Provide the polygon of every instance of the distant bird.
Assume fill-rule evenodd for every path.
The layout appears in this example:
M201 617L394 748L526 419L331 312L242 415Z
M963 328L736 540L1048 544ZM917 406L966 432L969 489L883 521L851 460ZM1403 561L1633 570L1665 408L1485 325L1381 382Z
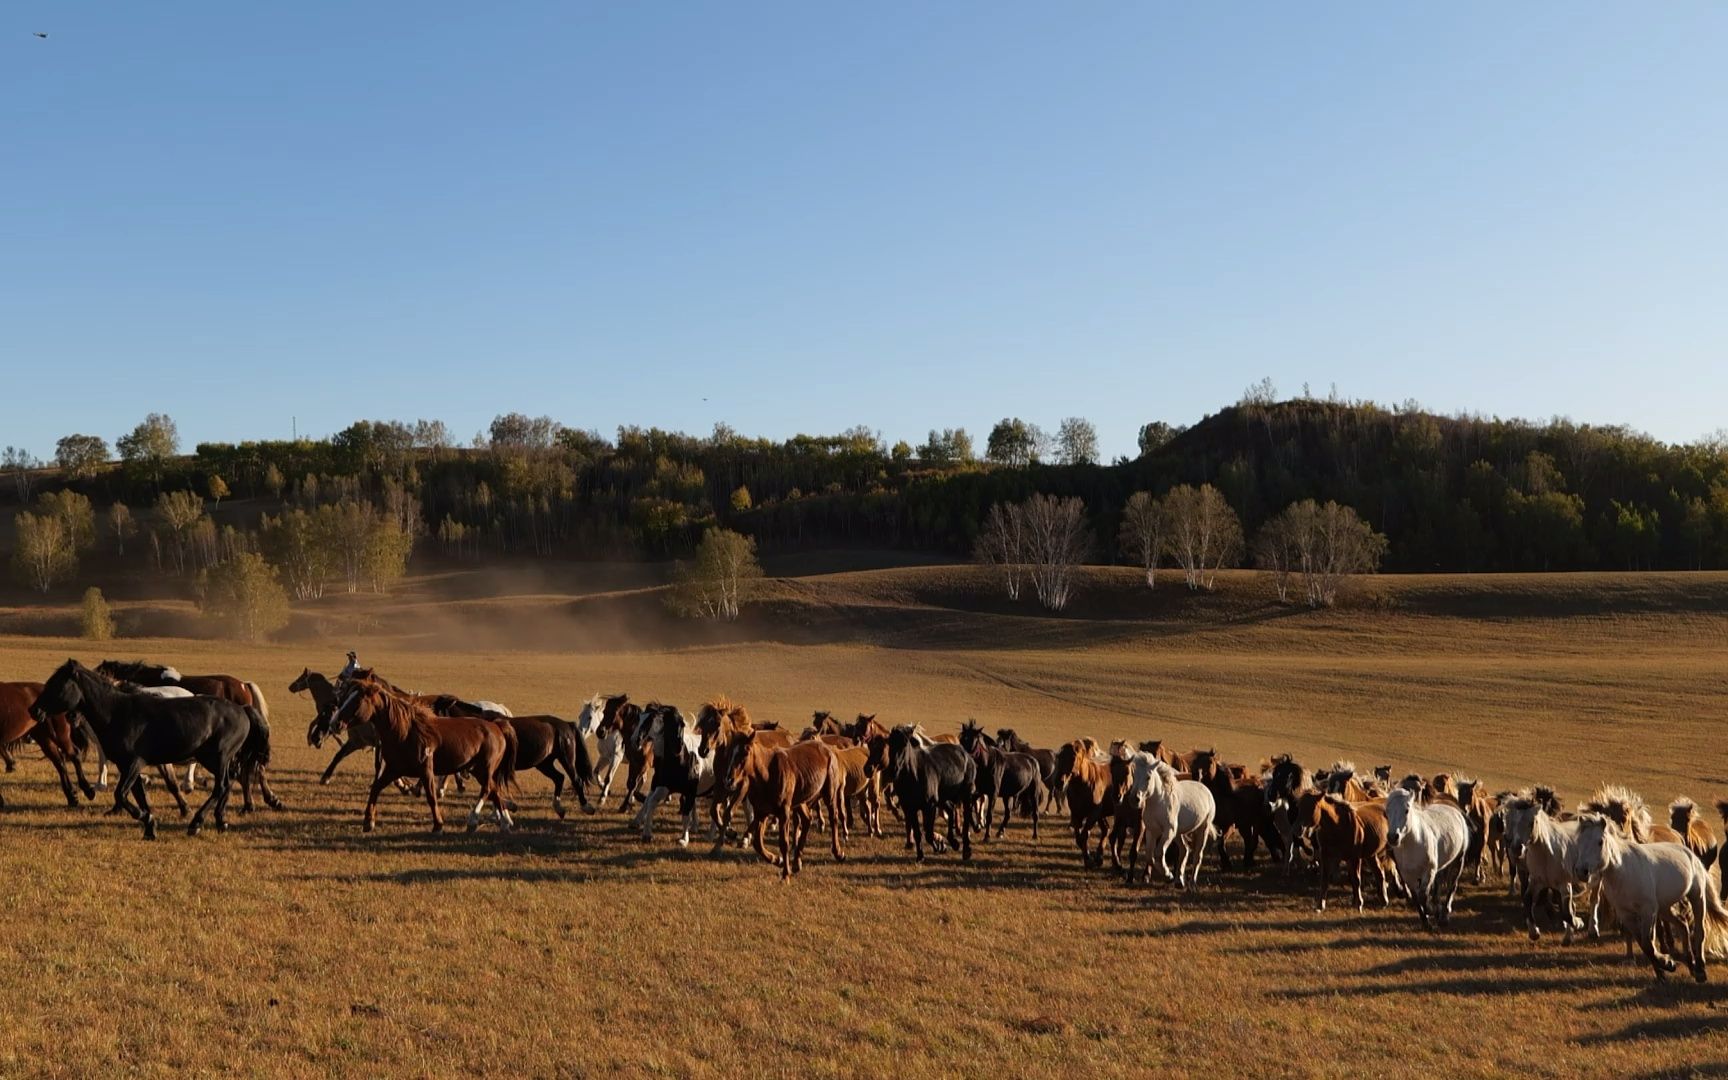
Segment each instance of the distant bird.
M34 36L40 39L46 39L49 37L48 33L42 32L34 32Z

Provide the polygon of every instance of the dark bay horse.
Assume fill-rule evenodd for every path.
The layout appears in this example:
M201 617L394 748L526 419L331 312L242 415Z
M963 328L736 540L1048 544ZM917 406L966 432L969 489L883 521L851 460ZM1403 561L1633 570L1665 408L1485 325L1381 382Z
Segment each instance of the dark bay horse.
M1212 792L1216 805L1215 825L1218 831L1221 868L1227 872L1231 865L1226 845L1228 834L1234 828L1242 837L1245 867L1252 868L1259 843L1263 839L1275 862L1283 862L1283 837L1275 825L1261 782L1245 778L1245 770L1222 761L1215 750L1196 751L1190 758L1190 773L1193 779L1205 785Z
M515 730L507 724L483 718L437 716L424 706L397 696L377 679L355 679L333 718L333 727L340 731L355 722L371 723L378 734L380 766L369 792L363 820L363 830L370 833L375 827L377 801L384 788L401 776L422 781L431 814L433 832L442 832L443 820L439 806L439 778L465 770L480 784L480 800L468 816L468 831L478 828L479 810L490 799L503 829L508 830L513 824L501 790L514 782L517 741Z
M226 830L226 809L232 780L238 768L268 758L268 728L255 708L212 697L162 698L128 691L70 659L54 673L30 709L40 722L53 714L79 713L91 727L109 759L120 769L115 791L116 804L142 822L145 839L156 839L156 825L140 775L144 765L161 765L193 760L210 771L215 781L212 792L188 824L188 835L197 835L206 813L213 810L217 830Z
M226 674L186 675L169 666L138 661L103 660L96 668L97 672L112 679L133 683L145 687L178 687L198 696L208 696L253 708L267 727L270 709L259 685ZM254 808L251 792L252 783L256 780L262 800L272 809L280 810L284 806L270 787L266 773L269 758L266 754L261 759L249 761L243 765L241 774L242 812L251 812ZM189 768L183 791L190 793L196 787L194 770Z
M66 767L69 760L76 774L78 786L87 799L95 799L95 790L84 774L73 732L73 722L65 713L54 713L41 722L31 713L31 706L42 694L45 684L28 682L0 682L0 745L9 748L28 739L35 742L56 771L68 806L75 807L80 805Z
M917 861L923 861L926 842L939 854L946 849L933 830L938 812L948 817L950 841L959 820L958 846L963 860L970 860L977 773L975 761L956 743L931 742L915 725L898 725L885 739L873 738L868 768L872 773L885 771L891 776L904 816L908 846L915 849Z
M567 779L585 813L595 812L586 796L587 785L594 780L594 767L585 741L580 735L576 724L553 715L532 715L505 718L502 722L515 730L517 746L514 767L518 773L531 769L537 770L550 779L554 784L553 804L559 819L567 816L562 797Z
M1056 750L1035 748L1018 736L1013 728L999 728L996 734L997 746L1007 752L1031 754L1038 762L1041 769L1043 782L1047 792L1047 807L1060 811L1065 808L1062 785L1056 783Z
M289 684L288 690L292 693L310 692L317 712L308 727L307 740L309 746L319 748L326 737L335 738L338 744L337 751L320 777L320 785L329 785L338 765L347 757L363 749L374 749L374 772L376 772L376 749L379 741L375 730L370 723L355 723L348 726L346 741L334 734L330 727L339 704L336 688L325 675L303 668L302 674Z
M1028 754L1004 752L974 721L968 721L962 728L959 737L961 747L974 758L977 770L976 791L985 808L981 839L989 840L996 800L1002 803L1002 822L996 834L999 839L1005 832L1015 803L1031 818L1031 836L1037 840L1040 807L1045 798L1042 767L1036 758Z

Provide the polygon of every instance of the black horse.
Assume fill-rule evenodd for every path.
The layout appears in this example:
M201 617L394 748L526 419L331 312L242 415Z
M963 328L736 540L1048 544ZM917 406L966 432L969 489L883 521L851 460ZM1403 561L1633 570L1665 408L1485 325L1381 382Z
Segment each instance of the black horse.
M1046 807L1061 811L1065 809L1064 786L1055 782L1057 752L1050 749L1034 748L1017 734L1013 728L999 728L995 737L995 745L1008 752L1029 754L1037 760L1041 769L1041 777L1047 793Z
M902 725L893 729L885 739L878 737L871 740L871 752L865 768L870 772L888 771L905 817L908 846L915 848L917 861L924 860L923 844L928 842L938 854L945 849L933 831L938 811L948 817L950 843L955 840L956 816L959 820L958 846L963 859L970 859L977 775L976 761L956 743L930 743L914 725Z
M1046 796L1041 763L1031 754L1004 751L972 720L961 727L960 745L973 757L977 772L975 789L979 800L984 803L984 818L981 838L988 841L997 798L1002 802L1003 818L996 834L998 839L1005 833L1015 802L1031 818L1031 838L1037 839L1040 808Z
M140 775L142 767L193 760L210 771L214 781L212 792L190 820L188 834L197 835L207 811L213 811L217 830L227 829L226 809L232 781L243 764L260 764L268 759L268 727L256 709L212 697L162 698L129 692L71 659L54 672L30 710L39 720L53 714L77 712L87 721L120 774L114 789L116 805L142 822L145 839L156 839L156 825Z

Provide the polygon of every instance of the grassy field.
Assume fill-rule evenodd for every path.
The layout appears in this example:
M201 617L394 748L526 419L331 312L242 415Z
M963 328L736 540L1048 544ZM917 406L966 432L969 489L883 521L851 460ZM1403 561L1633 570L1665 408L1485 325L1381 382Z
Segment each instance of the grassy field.
M11 924L0 942L0 1075L494 1075L1183 1075L1728 1076L1728 964L1711 984L1657 987L1613 945L1529 944L1499 886L1467 888L1451 931L1424 935L1408 910L1313 913L1311 888L1267 870L1220 879L1213 861L1197 894L1180 897L1085 870L1058 822L1036 844L1019 828L963 866L950 855L916 867L893 840L857 842L839 867L813 844L804 875L789 886L741 854L677 849L667 827L643 846L612 811L556 821L541 777L523 780L519 833L430 836L423 804L390 795L374 835L359 832L367 765L357 755L327 788L315 783L329 755L302 742L311 707L282 690L304 664L332 672L349 646L401 685L445 689L571 716L595 689L691 704L721 691L791 725L819 707L950 730L969 715L1047 744L1080 734L1212 745L1245 762L1287 750L1314 767L1340 756L1410 771L1472 771L1497 787L1552 782L1573 802L1602 780L1625 781L1654 803L1727 795L1728 575L1379 579L1345 611L1311 614L1273 608L1245 577L1205 600L1131 590L1129 575L1098 571L1069 619L1013 615L966 570L905 568L782 579L765 611L726 635L657 647L636 584L575 599L542 585L493 592L427 584L365 608L333 602L319 625L361 633L259 648L181 639L125 641L105 650L51 637L0 637L0 678L44 678L65 656L142 655L259 680L273 695L278 787L290 808L240 819L231 833L144 843L132 822L65 806L33 747L1 782L0 883Z

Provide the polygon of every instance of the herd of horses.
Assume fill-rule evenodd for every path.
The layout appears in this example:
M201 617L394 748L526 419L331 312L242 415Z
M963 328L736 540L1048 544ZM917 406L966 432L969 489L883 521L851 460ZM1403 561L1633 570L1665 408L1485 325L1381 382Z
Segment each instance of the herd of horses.
M1521 905L1531 939L1556 921L1569 943L1579 930L1600 936L1604 906L1662 980L1683 962L1704 982L1707 959L1728 957L1728 880L1719 864L1722 846L1698 805L1681 797L1659 822L1637 794L1605 785L1571 812L1548 787L1491 793L1477 780L1453 775L1395 777L1390 765L1363 774L1347 761L1312 771L1285 754L1250 766L1226 761L1213 749L1178 752L1161 742L1072 740L1058 747L1035 748L1006 727L991 733L974 721L933 736L917 723L888 726L869 713L848 722L818 711L803 731L753 721L745 707L720 697L687 714L675 706L596 693L573 721L550 715L517 716L497 702L404 690L349 655L335 678L306 669L288 688L314 699L309 745L338 744L321 783L351 754L371 748L374 771L361 824L372 832L379 800L392 786L427 801L433 832L445 825L440 803L450 780L475 799L465 824L474 831L488 811L503 831L514 827L516 776L534 769L552 781L554 812L563 819L567 786L587 813L614 799L646 843L660 807L676 796L681 846L690 844L705 799L716 852L733 842L749 846L788 880L800 872L811 827L827 833L832 857L840 862L856 831L881 838L885 810L897 819L917 860L952 849L970 860L974 843L1002 837L1017 812L1037 840L1042 815L1063 814L1085 867L1109 866L1129 884L1150 881L1155 870L1177 889L1193 889L1212 851L1223 874L1232 871L1227 837L1239 836L1242 861L1251 868L1261 847L1289 874L1314 873L1317 909L1325 908L1340 870L1360 911L1370 884L1385 907L1394 892L1408 900L1424 928L1447 925L1462 881L1499 877ZM196 835L208 816L224 831L230 791L238 783L248 812L254 784L268 807L282 806L269 786L269 708L258 685L227 675L190 676L164 665L107 661L92 669L70 658L43 683L0 683L0 754L10 772L15 749L32 740L55 769L69 805L97 796L83 762L94 747L102 774L115 767L114 809L140 822L146 839L157 836L145 770L152 769L185 817L199 767L211 776L210 793L187 824ZM1728 825L1728 799L1716 805Z

